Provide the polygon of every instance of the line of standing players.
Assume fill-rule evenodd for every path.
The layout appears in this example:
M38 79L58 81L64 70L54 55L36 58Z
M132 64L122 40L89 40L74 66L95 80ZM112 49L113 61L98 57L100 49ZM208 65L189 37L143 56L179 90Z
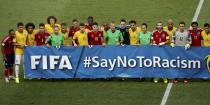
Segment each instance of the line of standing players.
M171 47L180 46L184 46L186 50L190 48L190 46L210 46L210 25L207 23L204 24L203 28L199 28L197 22L191 22L191 29L186 29L185 22L181 21L176 28L172 19L168 20L168 24L164 28L162 22L157 22L155 28L152 32L148 31L148 27L147 23L142 23L141 26L137 26L136 20L132 20L127 23L125 19L120 19L120 25L115 25L117 24L113 21L109 23L105 22L100 27L97 22L94 22L94 18L90 15L87 19L87 23L81 23L76 19L72 19L72 24L70 28L68 28L66 23L58 24L57 18L53 16L48 16L46 24L40 22L38 30L33 23L27 23L25 26L21 21L17 25L17 31L10 29L8 35L3 39L1 44L2 52L5 68L4 72L6 84L10 82L8 81L14 78L16 83L19 83L19 73L20 65L23 59L24 49L25 46L41 46L45 45L49 47L54 45L56 48L60 48L60 46L77 46L100 45L155 45L159 46L170 45ZM168 83L168 78L163 78L163 83ZM13 66L15 63L15 76L13 76ZM154 83L158 83L159 78L154 78ZM188 79L184 79L184 83L188 83L189 81ZM175 78L174 82L176 83L179 81Z

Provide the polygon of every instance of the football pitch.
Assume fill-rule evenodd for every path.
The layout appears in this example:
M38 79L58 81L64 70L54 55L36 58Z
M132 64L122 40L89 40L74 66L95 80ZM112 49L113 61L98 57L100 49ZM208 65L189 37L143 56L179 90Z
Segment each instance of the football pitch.
M168 19L173 19L176 27L179 21L185 21L188 27L194 16L197 7L199 3L199 0L130 0L132 1L124 0L0 0L0 21L1 40L7 33L10 28L16 29L16 22L34 22L38 28L40 22L46 23L46 18L51 15L58 17L58 23L66 22L69 26L72 19L75 18L85 23L88 16L93 16L98 23L114 21L119 22L120 18L125 18L127 20L136 19L139 25L143 22L148 23L149 31L152 31L155 27L155 22L162 21L165 26ZM124 81L119 81L119 79L109 80L55 80L23 80L23 69L21 75L20 84L16 84L12 80L9 84L5 84L3 72L4 68L3 63L0 66L0 105L160 105L166 89L168 85L161 82L156 84L154 84L150 79L146 79L146 81L142 82L138 79L128 79ZM180 82L172 87L166 103L165 105L210 105L210 80L205 80L196 79L187 84ZM205 22L210 22L210 0L205 0L199 15L197 19L199 24L201 28ZM2 62L2 56L0 59Z

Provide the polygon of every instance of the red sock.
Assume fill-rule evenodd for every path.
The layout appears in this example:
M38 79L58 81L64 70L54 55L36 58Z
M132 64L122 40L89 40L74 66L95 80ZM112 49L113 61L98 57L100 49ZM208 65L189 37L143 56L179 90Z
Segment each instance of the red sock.
M9 77L9 69L5 69L4 72L5 77Z
M13 69L11 67L9 70L9 76L12 76L13 72Z

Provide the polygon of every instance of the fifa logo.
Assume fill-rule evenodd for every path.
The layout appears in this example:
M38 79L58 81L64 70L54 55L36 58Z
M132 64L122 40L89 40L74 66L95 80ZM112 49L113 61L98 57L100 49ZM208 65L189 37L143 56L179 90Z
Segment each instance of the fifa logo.
M208 55L203 59L206 61L206 65L209 72L210 72L210 64L209 66L210 60L210 55Z

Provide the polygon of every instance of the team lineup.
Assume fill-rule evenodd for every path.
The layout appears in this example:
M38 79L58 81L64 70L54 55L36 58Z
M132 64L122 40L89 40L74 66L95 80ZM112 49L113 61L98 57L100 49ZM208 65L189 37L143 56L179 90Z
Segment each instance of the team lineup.
M154 31L148 31L147 23L142 23L141 26L137 26L137 22L134 20L129 21L128 24L125 19L121 19L119 25L116 25L117 23L113 21L109 23L104 23L100 26L97 22L95 22L93 17L89 16L86 23L79 22L76 18L72 20L72 24L69 28L65 22L58 25L57 18L53 16L48 16L46 24L40 22L38 30L33 23L28 23L25 25L21 22L17 23L17 31L10 29L8 34L3 40L1 45L3 58L5 63L5 68L4 72L5 76L5 82L9 83L9 80L14 79L16 83L19 83L19 71L21 62L23 61L24 47L29 46L46 46L48 47L53 46L58 49L62 46L79 46L102 45L123 45L121 46L130 45L152 45L163 46L168 45L172 47L179 46L183 46L186 50L193 46L210 46L210 25L207 23L204 24L202 28L199 28L197 22L191 22L191 28L187 29L184 21L179 22L176 28L172 19L168 20L168 24L164 27L162 22L157 22ZM168 83L168 78L163 78L163 83ZM15 63L15 76L13 76L13 66ZM154 78L154 83L158 83L159 78ZM190 79L184 79L184 83L188 83ZM178 79L174 79L173 82L178 84Z

